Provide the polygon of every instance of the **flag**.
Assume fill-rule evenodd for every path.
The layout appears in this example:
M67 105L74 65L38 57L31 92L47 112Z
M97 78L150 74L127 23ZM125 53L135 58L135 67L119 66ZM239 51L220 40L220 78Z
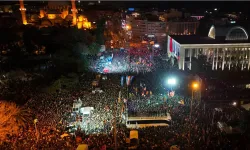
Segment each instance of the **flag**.
M124 82L124 76L121 76L121 86L123 86Z
M103 145L101 148L101 150L106 150L106 145Z
M185 105L184 100L180 100L178 103L182 105L184 105L184 103Z
M135 76L127 76L126 79L127 86L129 86L130 85L132 80L134 77Z
M170 43L169 47L171 54L173 51L173 41L171 37L170 36L170 41L169 45Z
M119 104L121 101L121 91L119 91L119 95L118 100Z

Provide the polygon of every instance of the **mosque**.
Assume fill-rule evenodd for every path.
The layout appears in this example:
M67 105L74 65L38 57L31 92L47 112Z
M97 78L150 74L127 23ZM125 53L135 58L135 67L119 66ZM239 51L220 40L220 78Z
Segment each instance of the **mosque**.
M23 0L19 0L20 4L20 8L19 9L21 13L22 18L22 22L24 25L29 24L35 25L40 27L40 28L53 26L56 25L62 25L69 26L67 25L77 26L78 29L89 29L92 27L90 22L88 20L84 15L78 13L78 11L76 7L75 0L71 0L71 4L69 1L48 1L48 5L42 8L40 8L40 13L38 14L33 14L29 17L27 17L25 5Z

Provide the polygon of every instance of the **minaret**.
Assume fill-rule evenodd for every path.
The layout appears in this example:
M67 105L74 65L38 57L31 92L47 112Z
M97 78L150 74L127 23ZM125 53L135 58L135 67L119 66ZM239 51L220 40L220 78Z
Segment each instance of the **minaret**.
M76 25L77 17L76 18L77 11L75 3L75 0L71 0L72 8L71 10L73 15L73 25Z
M21 12L23 24L26 25L27 23L26 16L26 12L25 14L26 8L24 6L23 0L19 0L20 4L20 9L19 9Z

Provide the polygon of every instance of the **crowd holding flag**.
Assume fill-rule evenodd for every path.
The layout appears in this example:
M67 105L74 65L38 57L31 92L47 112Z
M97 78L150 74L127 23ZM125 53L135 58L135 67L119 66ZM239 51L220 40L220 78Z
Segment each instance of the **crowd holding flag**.
M121 86L125 85L124 84L124 76L121 76Z
M126 83L128 87L131 83L134 77L135 76L127 76L126 79Z

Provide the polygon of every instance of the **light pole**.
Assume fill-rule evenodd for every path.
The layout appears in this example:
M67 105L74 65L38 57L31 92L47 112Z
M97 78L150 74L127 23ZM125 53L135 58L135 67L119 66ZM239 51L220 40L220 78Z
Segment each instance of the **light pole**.
M191 132L192 118L192 110L194 95L194 91L198 89L199 88L199 84L197 82L193 82L191 87L192 89L192 95L190 103L190 120L189 135L189 146L190 144L191 136Z
M34 119L35 132L37 140L36 143L38 142L39 138L39 134L37 129L37 125L36 125L38 121L38 119Z
M175 86L177 82L176 79L177 78L170 77L169 79L168 77L167 84L170 88L170 91L168 88L168 94L167 99L168 97L169 96L171 91L172 91L174 85ZM170 106L169 103L167 107ZM167 104L167 100L166 98L166 102ZM169 109L169 108L168 107L168 109Z

